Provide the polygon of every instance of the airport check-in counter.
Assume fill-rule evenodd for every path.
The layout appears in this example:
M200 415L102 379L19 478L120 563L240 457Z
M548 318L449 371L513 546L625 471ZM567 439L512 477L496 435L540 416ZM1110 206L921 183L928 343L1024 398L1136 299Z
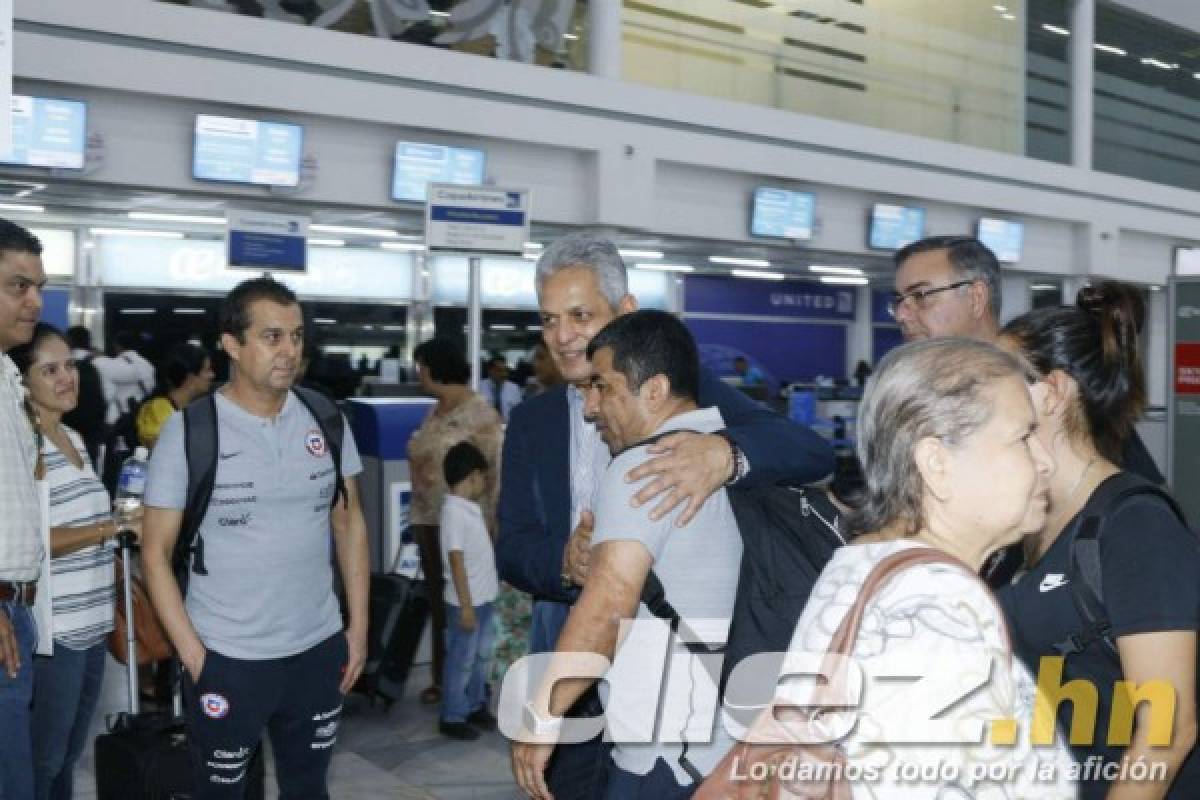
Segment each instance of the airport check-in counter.
M411 479L407 457L408 441L435 404L433 398L401 397L380 397L376 398L354 398L349 401L348 415L363 463L363 472L359 480L361 500L368 531L372 572L389 570L400 548L402 535L408 524L408 512L411 496Z

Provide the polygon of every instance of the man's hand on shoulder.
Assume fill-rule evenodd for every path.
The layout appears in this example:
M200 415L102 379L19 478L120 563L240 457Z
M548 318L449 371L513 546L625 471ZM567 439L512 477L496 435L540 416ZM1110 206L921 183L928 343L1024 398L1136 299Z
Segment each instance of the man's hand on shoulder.
M728 481L734 470L733 454L729 442L720 435L689 432L679 432L664 437L647 448L653 457L628 473L625 480L632 482L652 478L633 498L633 507L640 507L656 499L660 501L650 514L651 520L658 520L672 511L681 503L687 503L677 522L677 527L687 525L695 516L705 501Z

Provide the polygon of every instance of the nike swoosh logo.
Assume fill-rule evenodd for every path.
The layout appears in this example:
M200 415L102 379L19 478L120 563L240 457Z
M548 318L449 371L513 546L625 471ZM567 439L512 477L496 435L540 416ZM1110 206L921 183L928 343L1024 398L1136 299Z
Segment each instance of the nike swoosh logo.
M1042 580L1039 586L1039 592L1045 593L1065 586L1070 582L1061 574L1047 574Z
M240 455L241 451L237 451L232 453L220 453L218 457L222 460L226 460L234 457Z

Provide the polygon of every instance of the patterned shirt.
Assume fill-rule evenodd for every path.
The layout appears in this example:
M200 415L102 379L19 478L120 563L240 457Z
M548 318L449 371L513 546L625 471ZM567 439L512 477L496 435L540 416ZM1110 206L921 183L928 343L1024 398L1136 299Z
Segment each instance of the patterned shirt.
M114 550L108 543L89 546L51 560L51 578L55 644L78 650L91 648L113 629L115 593L114 578ZM72 445L83 460L83 467L76 467L47 436L42 440L49 494L49 523L51 528L85 526L108 520L111 516L111 506L108 494L88 459L82 438L73 429L65 428Z
M892 577L867 605L852 654L864 677L856 724L842 744L857 777L852 786L853 799L936 800L1063 800L1076 797L1071 760L1059 736L1052 745L1032 747L1029 737L1036 689L1032 676L1010 652L1003 615L983 584L960 568L944 564L916 565ZM910 538L869 544L853 544L840 548L822 571L799 620L789 648L789 659L807 657L809 665L818 663L872 569L888 555L925 545ZM1017 719L1019 734L1014 746L993 746L986 739L989 722ZM814 681L784 682L779 694L796 707L810 705ZM929 732L934 725L976 743L924 744L936 740ZM855 717L830 717L826 727L839 731ZM785 665L785 673L805 674L802 661Z
M0 354L0 581L28 582L38 579L44 553L41 538L41 503L35 481L37 447L23 404L25 395L19 372L7 354Z
M496 530L493 519L499 480L501 443L503 437L500 416L483 396L474 393L453 410L439 414L434 408L411 437L408 448L413 491L410 513L411 524L438 526L445 488L443 461L446 453L454 445L466 439L479 448L489 465L485 498L481 504L490 530Z
M612 459L610 452L594 423L587 420L584 414L584 399L582 391L573 384L567 387L570 427L571 526L573 531L578 524L583 510L593 510L594 497L601 480Z

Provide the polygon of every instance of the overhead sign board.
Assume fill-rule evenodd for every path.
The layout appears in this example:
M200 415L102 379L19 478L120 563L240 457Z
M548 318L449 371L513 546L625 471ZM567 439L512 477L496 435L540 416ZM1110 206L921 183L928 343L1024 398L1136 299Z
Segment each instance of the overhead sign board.
M426 209L426 244L429 249L467 253L488 253L521 255L529 235L531 211L531 196L528 190L509 189L479 186L464 186L437 183L429 185Z
M231 210L227 212L228 228L228 262L230 267L303 272L306 268L306 242L309 222L307 217L302 216Z

